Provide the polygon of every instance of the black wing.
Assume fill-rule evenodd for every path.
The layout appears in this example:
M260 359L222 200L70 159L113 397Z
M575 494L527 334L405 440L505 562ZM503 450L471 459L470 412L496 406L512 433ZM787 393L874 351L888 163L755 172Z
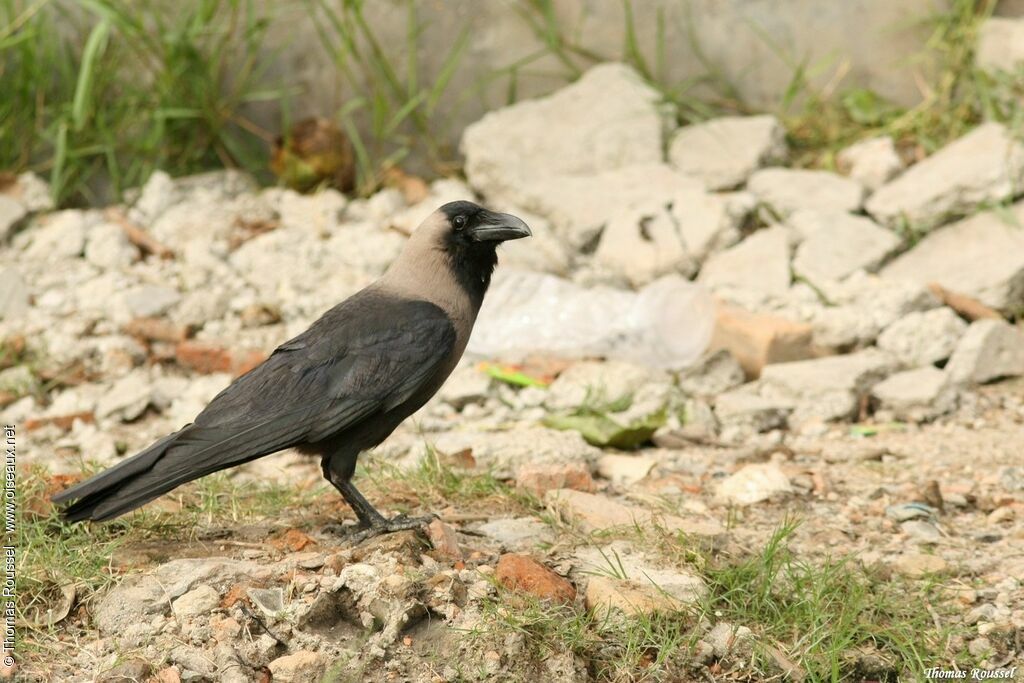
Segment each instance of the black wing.
M365 290L327 312L305 332L280 346L265 362L239 378L215 397L190 425L126 461L56 496L53 501L79 500L65 512L73 519L109 519L135 508L181 484L297 444L315 442L339 432L380 411L387 411L405 402L435 376L452 354L457 336L452 322L440 308L428 302L404 300Z

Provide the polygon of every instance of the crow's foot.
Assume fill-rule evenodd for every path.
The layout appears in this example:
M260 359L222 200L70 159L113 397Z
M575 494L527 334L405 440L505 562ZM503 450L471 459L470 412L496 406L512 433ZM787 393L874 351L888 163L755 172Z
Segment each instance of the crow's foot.
M399 531L421 529L437 518L434 514L418 517L409 517L404 514L400 514L390 519L383 519L364 525L329 524L323 528L323 531L339 536L354 544L358 544L371 538L382 535Z

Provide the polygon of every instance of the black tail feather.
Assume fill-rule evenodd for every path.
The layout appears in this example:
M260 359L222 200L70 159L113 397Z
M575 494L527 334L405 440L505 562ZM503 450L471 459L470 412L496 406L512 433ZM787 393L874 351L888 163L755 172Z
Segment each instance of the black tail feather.
M53 496L51 500L56 505L72 500L76 501L61 511L66 520L75 522L87 520L101 521L112 518L141 506L177 485L173 484L159 490L145 498L133 497L121 500L118 495L127 485L148 473L167 451L188 428L184 428L158 441L145 450L123 462ZM118 505L112 509L109 503L113 500L118 500ZM108 509L99 510L101 506Z

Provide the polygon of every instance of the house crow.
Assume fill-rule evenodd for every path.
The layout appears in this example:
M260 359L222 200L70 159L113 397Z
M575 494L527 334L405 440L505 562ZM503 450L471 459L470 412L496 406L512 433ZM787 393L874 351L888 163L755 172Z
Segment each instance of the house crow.
M61 511L69 521L108 520L133 510L184 483L290 447L321 457L323 473L355 512L365 536L417 527L424 519L384 518L351 483L358 454L382 442L402 421L426 403L440 387L461 358L497 262L496 248L501 242L532 235L527 225L515 216L493 212L466 200L444 204L419 226L396 259L379 280L327 311L306 331L278 347L267 360L229 385L188 425L119 464L52 497L55 504L75 501Z

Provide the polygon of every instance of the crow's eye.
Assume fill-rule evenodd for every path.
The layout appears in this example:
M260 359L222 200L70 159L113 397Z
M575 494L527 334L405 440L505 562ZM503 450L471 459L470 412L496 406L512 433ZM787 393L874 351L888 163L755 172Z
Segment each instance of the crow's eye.
M466 220L465 216L461 215L457 215L453 220L453 225L456 230L460 230L464 228L466 224Z

